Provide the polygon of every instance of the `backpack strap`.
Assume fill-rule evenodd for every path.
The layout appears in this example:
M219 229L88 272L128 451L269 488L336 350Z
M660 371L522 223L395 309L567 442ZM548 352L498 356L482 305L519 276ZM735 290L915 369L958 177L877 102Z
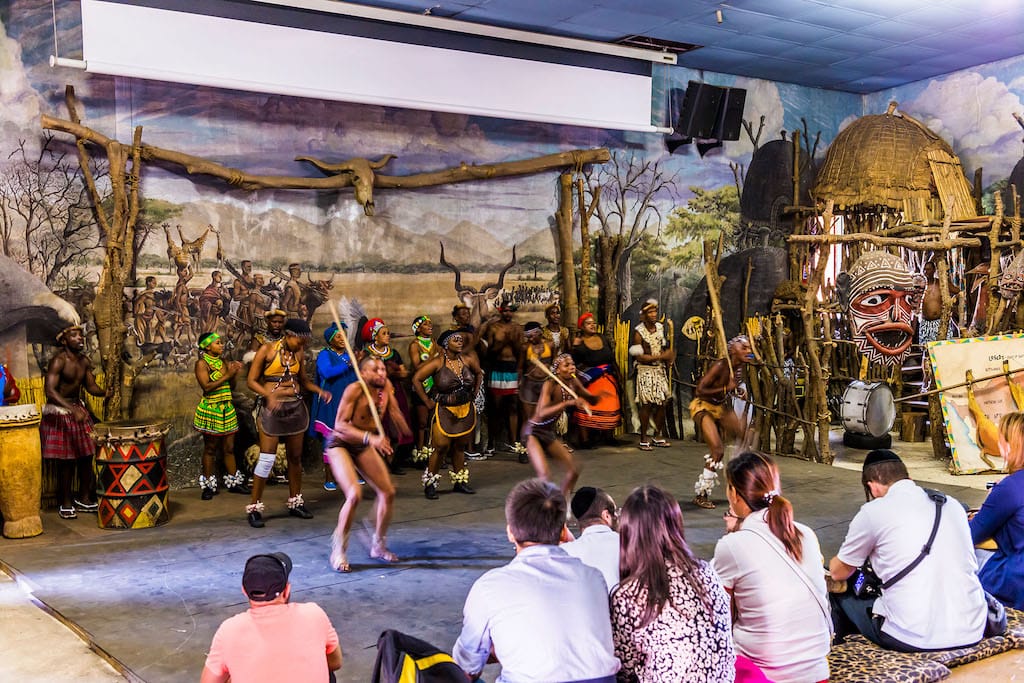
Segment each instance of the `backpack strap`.
M924 489L930 499L935 503L936 509L933 525L928 539L920 553L910 564L897 574L882 584L882 590L887 589L902 579L907 575L923 561L924 557L930 553L940 523L943 506L947 499L946 495L942 492L931 489Z

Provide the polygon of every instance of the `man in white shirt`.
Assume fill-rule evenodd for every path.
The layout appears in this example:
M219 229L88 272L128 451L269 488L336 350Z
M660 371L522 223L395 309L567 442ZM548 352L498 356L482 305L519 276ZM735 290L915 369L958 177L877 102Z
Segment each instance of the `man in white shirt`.
M953 648L977 643L983 636L987 611L984 593L976 574L977 566L965 510L952 498L941 505L941 517L930 552L905 576L882 591L877 599L859 598L850 590L840 596L833 595L838 618L837 635L858 631L881 647L906 652ZM845 580L868 560L880 580L885 583L912 565L929 539L936 517L937 504L926 491L912 481L903 462L891 450L874 450L867 455L862 472L862 481L868 501L851 521L848 533L837 555L830 562L829 567L833 580Z
M601 489L587 486L580 488L573 497L570 507L582 531L580 538L561 546L567 553L579 559L584 563L600 570L604 577L609 593L619 582L619 535L616 530L618 522L618 512L614 501L611 496Z
M565 530L566 502L558 487L537 478L518 483L507 497L505 509L508 539L516 547L516 557L507 565L488 571L474 583L464 605L463 629L453 649L453 658L472 680L477 678L488 661L499 661L503 669L496 683L565 683L569 682L614 683L619 666L613 647L606 585L600 572L568 554L557 545Z

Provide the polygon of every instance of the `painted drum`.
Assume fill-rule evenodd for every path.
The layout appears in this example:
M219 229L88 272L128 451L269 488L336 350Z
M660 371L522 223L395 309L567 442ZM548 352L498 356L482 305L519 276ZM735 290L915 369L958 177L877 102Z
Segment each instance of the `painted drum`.
M99 446L96 458L98 498L98 526L107 529L137 529L161 525L169 522L168 495L169 488L166 473L166 457L164 439L170 428L168 423L123 421L98 423L94 427L94 438Z
M895 403L890 386L884 382L867 383L856 379L848 387L844 393L842 401L842 423L847 431L859 434L866 434L876 437L882 437L890 431L894 423L896 414Z
M0 407L0 512L4 516L3 535L8 538L26 538L40 535L43 531L40 515L41 487L42 482L40 437L39 432L40 414L34 404Z

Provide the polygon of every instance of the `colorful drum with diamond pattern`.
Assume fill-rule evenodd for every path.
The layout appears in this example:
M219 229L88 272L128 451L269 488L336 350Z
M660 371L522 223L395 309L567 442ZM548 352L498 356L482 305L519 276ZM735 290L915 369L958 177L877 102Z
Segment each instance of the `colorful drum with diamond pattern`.
M94 427L94 437L98 445L96 459L98 496L98 526L107 529L131 529L152 527L169 522L168 493L164 439L170 428L170 424L123 421L98 423Z
M35 405L24 404L0 408L0 512L4 518L3 535L8 538L25 538L40 535L43 531L39 514L42 478L41 471L41 453L39 433L40 415Z

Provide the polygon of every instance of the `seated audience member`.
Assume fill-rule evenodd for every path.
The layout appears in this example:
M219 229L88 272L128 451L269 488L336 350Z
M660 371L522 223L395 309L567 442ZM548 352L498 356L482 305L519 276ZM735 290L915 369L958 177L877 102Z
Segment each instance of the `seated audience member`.
M634 490L622 506L619 528L621 548L620 583L611 595L612 626L616 655L622 663L619 680L643 683L688 682L714 683L734 681L736 659L732 643L729 599L710 565L694 556L684 538L682 514L677 501L659 487L647 485Z
M453 659L474 680L489 661L499 661L503 669L497 682L544 681L578 681L614 683L619 664L613 653L606 584L599 571L564 552L557 544L565 531L566 501L557 486L539 479L530 479L517 484L508 495L505 507L508 539L516 548L516 557L505 566L488 571L472 585L464 606L462 631L453 649Z
M726 469L728 512L724 516L728 534L716 543L713 566L727 592L731 594L734 607L733 636L736 652L752 660L774 683L804 683L827 680L829 675L827 656L830 649L831 621L821 551L815 533L805 525L794 522L792 505L782 496L778 468L769 456L746 451L730 460Z
M242 581L243 591L249 599L250 609L223 622L215 633L201 678L201 683L225 682L229 680L233 683L296 681L327 681L331 671L339 670L343 661L336 632L323 610L315 603L291 603L289 575L292 568L292 560L284 553L253 555L246 563Z
M972 540L976 545L991 538L996 542L997 549L979 571L982 587L1005 604L1018 609L1024 609L1024 413L1016 412L1004 415L999 426L999 447L1009 474L992 489L981 508L970 521Z
M618 522L618 512L611 496L601 489L592 487L582 487L575 494L571 503L571 509L582 531L580 538L560 546L568 553L602 572L609 592L619 583L619 536L616 530Z
M961 505L951 498L941 505L941 515L930 553L922 556L921 550L931 536L938 507L927 491L913 483L904 464L894 452L882 449L868 452L861 474L867 500L850 523L849 531L838 553L828 564L833 580L845 580L868 561L881 582L887 582L902 573L920 557L920 562L899 580L882 589L880 597L857 597L851 588L841 595L831 594L837 637L856 631L884 648L906 652L953 648L975 644L983 637L987 610L985 596L976 574L977 566L966 515Z

